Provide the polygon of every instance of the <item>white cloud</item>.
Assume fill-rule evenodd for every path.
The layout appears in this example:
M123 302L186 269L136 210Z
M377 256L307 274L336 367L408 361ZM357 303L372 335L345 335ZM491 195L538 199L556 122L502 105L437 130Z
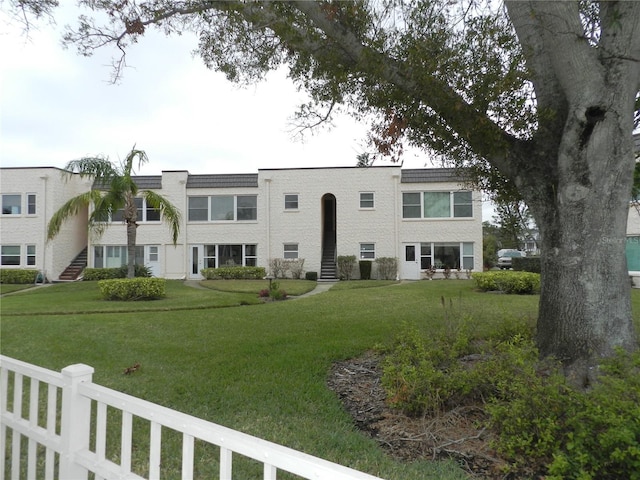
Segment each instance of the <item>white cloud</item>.
M80 56L72 49L63 49L60 42L63 24L75 24L76 9L66 3L57 13L58 26L44 24L25 37L17 25L6 25L6 19L0 11L0 24L4 24L4 34L0 35L1 68L0 137L0 166L64 166L69 160L97 154L107 155L114 161L123 158L134 144L147 152L150 161L138 174L157 174L164 170L186 169L193 173L255 172L260 168L355 166L357 154L362 151L367 127L346 116L337 116L331 129L324 128L305 136L304 142L293 139L289 120L304 97L281 72L271 72L266 81L243 89L228 82L223 75L206 69L201 60L190 53L197 45L196 37L190 34L168 37L151 30L128 50L125 76L117 86L110 83L112 51L103 50L88 58ZM404 167L420 168L430 164L426 154L411 150L404 157Z
M333 130L321 129L302 143L293 139L288 120L303 97L281 72L273 72L265 82L246 88L240 88L228 82L221 74L207 70L199 59L190 55L197 41L192 35L166 37L158 32L150 32L129 50L124 78L118 85L109 84L111 51L100 51L90 58L80 57L72 50L64 50L59 44L61 28L44 25L26 39L16 27L0 38L3 54L2 77L2 166L62 166L69 160L87 155L104 154L115 160L122 157L135 144L149 154L150 162L141 173L157 173L163 169L187 169L194 173L243 172L255 171L259 168L354 165L367 129L346 117L337 119Z

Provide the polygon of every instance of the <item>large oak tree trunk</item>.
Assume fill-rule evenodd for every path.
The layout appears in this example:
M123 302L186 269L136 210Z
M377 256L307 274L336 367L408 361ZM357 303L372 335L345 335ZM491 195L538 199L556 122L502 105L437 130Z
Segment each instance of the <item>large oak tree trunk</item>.
M617 347L630 351L636 348L636 338L631 314L630 285L625 254L626 228L634 163L632 138L629 134L630 119L621 112L620 104L610 99L599 99L597 108L586 108L586 117L571 111L565 125L555 163L558 167L551 190L553 197L544 201L540 198L530 199L541 235L542 285L537 333L537 343L542 356L554 356L563 362L568 376L573 384L585 386L594 380L601 357L612 355ZM618 174L610 175L612 169Z

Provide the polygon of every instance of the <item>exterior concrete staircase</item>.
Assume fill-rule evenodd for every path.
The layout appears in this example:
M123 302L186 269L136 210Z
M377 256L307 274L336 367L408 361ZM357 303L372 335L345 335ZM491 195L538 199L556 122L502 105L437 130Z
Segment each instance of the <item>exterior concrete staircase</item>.
M84 269L87 265L87 248L85 247L76 257L66 269L59 275L58 281L76 281Z
M322 257L321 262L321 269L319 281L337 281L337 275L336 252L335 232L327 232L323 241Z

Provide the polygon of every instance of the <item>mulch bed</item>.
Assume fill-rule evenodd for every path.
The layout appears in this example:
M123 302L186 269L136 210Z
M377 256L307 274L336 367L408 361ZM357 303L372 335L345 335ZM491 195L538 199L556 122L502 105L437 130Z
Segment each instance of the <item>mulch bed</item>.
M356 426L376 440L391 456L403 461L411 461L419 459L437 460L446 458L455 460L474 478L501 479L512 478L501 469L507 464L490 448L491 434L480 426L485 415L481 405L467 405L458 407L431 417L411 417L389 407L386 401L386 394L381 384L381 356L369 351L364 356L335 363L331 371L327 382L330 389L336 393L353 419Z

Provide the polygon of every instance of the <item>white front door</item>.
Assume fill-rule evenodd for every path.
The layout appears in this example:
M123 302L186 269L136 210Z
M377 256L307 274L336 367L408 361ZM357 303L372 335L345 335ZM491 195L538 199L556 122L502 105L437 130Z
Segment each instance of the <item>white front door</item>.
M420 280L420 244L412 243L405 243L403 246L401 269L401 278L408 280Z
M203 278L200 272L204 267L204 245L192 245L190 248L190 257L189 278L199 279Z
M159 256L159 246L155 245L150 245L145 247L145 264L150 270L153 277L157 277L161 276L161 268Z

